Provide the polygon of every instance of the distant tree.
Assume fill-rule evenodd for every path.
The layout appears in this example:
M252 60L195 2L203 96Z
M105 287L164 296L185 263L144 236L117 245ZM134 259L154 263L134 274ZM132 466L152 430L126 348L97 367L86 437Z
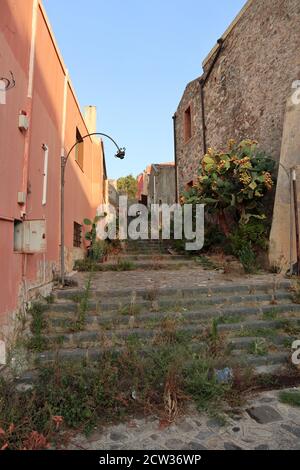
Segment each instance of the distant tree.
M122 193L127 195L129 199L136 199L138 190L138 185L136 177L135 179L131 174L127 176L119 178L117 181L117 187L118 191Z

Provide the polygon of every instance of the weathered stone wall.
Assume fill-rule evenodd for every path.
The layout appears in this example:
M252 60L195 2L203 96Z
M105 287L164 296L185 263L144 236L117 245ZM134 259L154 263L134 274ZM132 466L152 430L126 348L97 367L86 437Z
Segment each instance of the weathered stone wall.
M300 0L252 0L240 18L228 34L224 35L223 48L204 89L205 115L208 147L224 148L230 138L236 139L251 138L257 140L264 151L279 161L286 102L291 93L292 83L300 78ZM197 173L200 159L203 155L200 89L199 81L195 80L188 85L176 113L177 156L179 192ZM189 142L184 142L184 112L190 105L192 112L193 135ZM212 55L204 65L204 71L207 71L213 59Z
M149 206L154 203L158 204L160 203L173 205L176 199L175 190L175 169L174 165L164 165L156 164L156 165L152 165L151 170L149 177L148 196L148 204ZM156 167L156 171L154 170L154 166Z
M199 78L188 84L178 108L175 116L177 151L176 149L177 159L178 186L179 194L182 190L184 185L193 179L197 172L200 156L203 155L202 148L202 127L200 89ZM187 142L185 142L184 129L184 115L186 110L189 106L191 107L192 129L192 138Z

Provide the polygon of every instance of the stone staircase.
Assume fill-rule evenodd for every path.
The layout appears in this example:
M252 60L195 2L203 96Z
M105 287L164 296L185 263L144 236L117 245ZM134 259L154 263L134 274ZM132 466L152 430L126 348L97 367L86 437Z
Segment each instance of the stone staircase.
M166 269L175 270L186 267L197 267L194 259L188 256L180 254L176 254L172 248L172 243L168 241L156 240L138 240L136 241L127 241L126 245L118 254L110 256L108 260L104 264L106 270L114 270L117 264L126 262L131 264L130 270L137 269L149 270L153 269L155 270Z
M126 344L138 342L142 349L155 348L165 341L183 342L188 341L196 351L208 347L213 340L224 352L224 366L233 364L252 365L258 373L274 372L291 361L291 346L293 341L300 338L300 305L293 303L293 295L290 289L290 281L286 280L274 281L270 275L270 279L264 282L246 279L234 282L217 284L208 282L206 286L192 287L135 288L134 284L124 289L113 285L110 290L98 290L96 281L92 286L88 300L86 291L79 288L72 288L55 291L55 302L47 307L45 314L47 329L43 332L48 342L48 350L37 354L36 358L41 362L49 362L58 358L66 360L96 360L107 349L121 350ZM127 260L135 256L146 262L154 256L144 248L138 250L133 247L124 254ZM77 320L82 298L86 298L83 324L78 329ZM148 249L167 258L167 253L161 253L162 247L154 244Z
M170 342L182 345L191 345L194 351L217 349L223 366L241 365L253 367L257 373L273 373L291 364L291 347L294 340L300 338L300 305L293 302L293 294L290 281L270 275L229 279L215 271L205 271L193 258L174 253L170 242L154 241L129 241L124 249L107 261L108 269L121 262L133 263L133 270L121 272L81 273L79 287L54 290L54 303L47 305L44 313L46 328L43 333L48 349L34 355L42 363L57 360L96 360L107 350L121 351L128 344L138 345L141 351L159 347Z

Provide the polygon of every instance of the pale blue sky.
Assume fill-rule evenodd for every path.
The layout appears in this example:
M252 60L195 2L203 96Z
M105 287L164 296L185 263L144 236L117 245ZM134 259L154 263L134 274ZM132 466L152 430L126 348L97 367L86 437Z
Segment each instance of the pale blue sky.
M136 176L149 164L173 160L173 143L172 118L187 83L202 74L202 61L245 3L244 0L44 0L44 4L50 20L81 105L96 105L98 109L98 131L108 133L122 146L127 146L127 158L122 161L114 159L115 148L105 140L108 177L115 178L131 173Z

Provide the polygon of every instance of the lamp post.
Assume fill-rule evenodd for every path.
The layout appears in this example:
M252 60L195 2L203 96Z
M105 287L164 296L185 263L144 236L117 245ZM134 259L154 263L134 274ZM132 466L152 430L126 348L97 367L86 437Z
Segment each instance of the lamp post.
M61 234L60 232L61 238L61 283L63 287L65 283L65 268L64 264L65 260L64 253L64 240L65 236L64 225L64 218L65 206L64 202L65 176L65 170L68 159L71 153L78 144L82 143L83 140L89 137L96 136L103 136L107 138L113 142L117 149L117 154L116 152L115 157L120 159L124 159L125 155L125 148L120 148L114 140L109 135L102 133L94 132L96 133L91 133L84 136L72 146L66 156L61 156L61 195L60 193L61 199L61 213L60 211L61 219L60 221L61 225Z

